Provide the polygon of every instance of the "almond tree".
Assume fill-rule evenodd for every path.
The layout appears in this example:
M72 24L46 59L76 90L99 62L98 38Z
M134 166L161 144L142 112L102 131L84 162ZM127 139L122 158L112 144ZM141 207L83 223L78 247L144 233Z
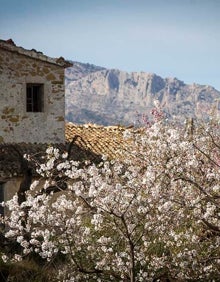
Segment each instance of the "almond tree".
M17 240L23 250L13 258L4 256L4 259L24 260L33 253L54 264L59 272L50 280L67 281L162 281L188 281L218 279L220 272L220 152L219 124L213 122L203 126L189 123L184 127L164 123L159 117L156 122L146 128L126 132L125 138L134 143L122 160L108 160L105 156L99 165L88 163L83 164L69 160L67 153L63 153L52 147L48 148L44 162L38 165L37 171L41 177L40 183L44 182L44 189L39 191L39 182L34 182L26 193L25 201L19 203L17 195L5 204L10 210L10 217L4 219L8 228L5 237Z

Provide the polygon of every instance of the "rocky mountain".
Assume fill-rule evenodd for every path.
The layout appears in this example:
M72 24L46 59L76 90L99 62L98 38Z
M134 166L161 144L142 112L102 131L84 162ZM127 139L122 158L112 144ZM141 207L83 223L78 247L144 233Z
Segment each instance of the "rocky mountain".
M114 69L107 69L88 64L84 64L77 62L73 62L73 67L66 69L66 117L67 121L81 124L90 122L105 125L121 124L122 125L133 125L137 120L137 115L149 115L156 99L159 101L168 118L176 118L183 121L185 118L194 117L206 119L213 112L220 112L220 92L210 86L194 84L188 85L176 78L162 78L156 74L141 72L135 72L129 73Z
M67 68L65 74L65 82L67 85L72 82L80 79L92 73L97 72L103 70L105 70L105 68L93 65L94 64L75 62L71 61L69 62L73 64L73 67Z

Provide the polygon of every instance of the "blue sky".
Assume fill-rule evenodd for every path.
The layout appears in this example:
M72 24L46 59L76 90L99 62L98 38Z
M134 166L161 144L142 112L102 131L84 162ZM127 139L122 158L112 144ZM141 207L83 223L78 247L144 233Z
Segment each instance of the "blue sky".
M128 71L142 71L155 73L163 77L176 77L188 83L210 84L220 91L220 0L33 0L0 0L0 39L12 38L17 45L29 49L33 48L44 53L49 56L54 57L62 56L68 59Z

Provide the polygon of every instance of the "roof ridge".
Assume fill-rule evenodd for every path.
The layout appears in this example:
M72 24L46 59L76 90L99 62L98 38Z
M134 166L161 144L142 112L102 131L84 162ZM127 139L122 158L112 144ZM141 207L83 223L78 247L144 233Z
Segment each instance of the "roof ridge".
M35 59L43 61L49 63L53 64L66 68L72 66L72 63L71 63L63 58L64 57L54 58L50 57L46 55L39 51L37 51L34 49L29 50L22 47L16 45L12 39L4 40L0 39L0 48L4 49L11 52L15 52L22 55Z

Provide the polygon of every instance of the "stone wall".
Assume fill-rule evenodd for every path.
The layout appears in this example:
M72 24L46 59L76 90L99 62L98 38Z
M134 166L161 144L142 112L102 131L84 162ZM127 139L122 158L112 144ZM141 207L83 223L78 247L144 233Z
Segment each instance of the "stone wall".
M65 143L65 138L64 133L65 125L64 121L65 111L64 75L64 67L58 65L53 63L19 53L14 50L0 49L0 142L11 143L11 142L50 143ZM26 84L43 84L43 108L42 112L27 112L26 107ZM29 51L30 55L33 51Z

